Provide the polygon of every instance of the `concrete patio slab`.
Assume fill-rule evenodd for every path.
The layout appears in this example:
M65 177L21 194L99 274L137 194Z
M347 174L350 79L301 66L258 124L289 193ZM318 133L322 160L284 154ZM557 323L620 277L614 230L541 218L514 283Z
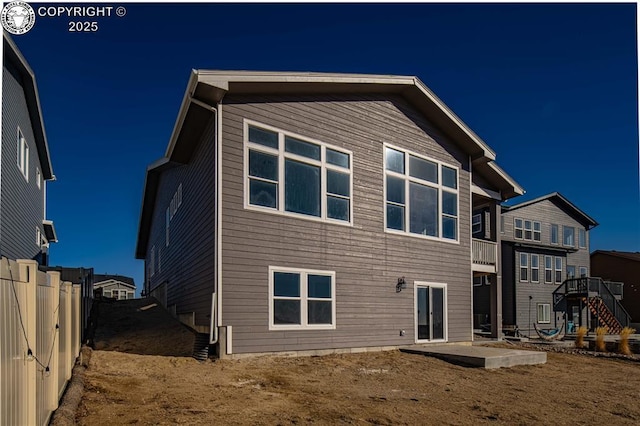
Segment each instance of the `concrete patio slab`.
M547 360L547 356L546 352L529 351L512 349L495 348L480 346L454 345L435 345L437 346L411 347L400 348L401 352L417 354L434 357L454 364L472 367L478 367L488 369L493 369L503 367L510 367L520 365L529 365L544 364Z

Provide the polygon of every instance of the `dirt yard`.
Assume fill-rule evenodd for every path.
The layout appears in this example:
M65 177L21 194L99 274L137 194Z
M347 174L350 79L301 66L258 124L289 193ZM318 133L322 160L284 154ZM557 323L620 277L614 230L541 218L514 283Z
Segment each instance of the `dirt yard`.
M282 358L266 357L241 360L223 360L200 362L187 356L191 349L192 335L158 307L143 312L135 309L152 303L147 300L134 300L101 305L94 352L85 375L86 389L77 414L78 424L85 425L138 424L143 425L203 424L229 425L240 424L263 425L308 424L436 424L469 425L482 423L525 424L640 424L640 363L636 361L559 353L548 353L548 364L495 370L471 369L418 355L403 354L397 351L317 357ZM158 333L149 326L162 324L164 332Z

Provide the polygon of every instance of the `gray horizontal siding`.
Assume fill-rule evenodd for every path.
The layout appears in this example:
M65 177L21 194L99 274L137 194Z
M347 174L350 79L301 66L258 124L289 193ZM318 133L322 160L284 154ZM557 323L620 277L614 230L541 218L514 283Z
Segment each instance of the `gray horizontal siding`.
M471 341L471 301L469 213L469 178L467 157L400 98L362 97L285 98L269 97L230 97L224 101L222 131L222 225L223 325L233 326L233 351L241 353L410 344L414 342L414 281L448 283L449 341ZM354 225L350 227L247 210L243 207L243 117L353 151L353 185ZM389 143L460 167L460 244L455 244L384 233L383 164L383 143ZM268 268L274 266L336 271L337 329L310 331L268 331ZM400 276L405 277L409 287L400 293L395 293L395 284ZM406 336L400 337L399 329L406 329Z
M165 170L160 178L145 262L145 272L151 290L162 284L166 285L167 306L175 306L177 313L188 313L195 312L195 324L208 326L210 321L211 295L214 290L215 271L214 266L215 246L214 229L215 206L214 185L215 172L214 167L214 132L216 127L212 118L200 140L190 163ZM169 247L166 246L165 223L166 209L169 205L180 184L182 184L182 203L170 222ZM148 268L151 250L154 245L156 250L155 271L154 276L149 276ZM161 257L161 269L159 263Z
M21 81L9 62L3 68L2 117L2 134L0 194L1 198L0 209L0 255L13 259L38 259L40 250L36 240L36 228L43 232L42 223L44 212L44 182L39 190L36 181L36 168L41 170L31 122L28 112L26 100ZM17 164L17 130L19 126L29 146L29 181L25 179Z

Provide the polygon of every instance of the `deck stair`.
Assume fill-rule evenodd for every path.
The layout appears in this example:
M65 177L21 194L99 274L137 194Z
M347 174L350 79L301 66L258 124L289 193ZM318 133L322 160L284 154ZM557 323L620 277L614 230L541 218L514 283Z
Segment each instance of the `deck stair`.
M192 357L200 361L204 361L208 358L209 354L209 335L202 333L197 333L195 337Z
M622 331L623 327L601 298L597 297L587 298L583 298L583 302L588 305L590 310L598 319L600 326L604 326L608 328L608 334L618 334Z

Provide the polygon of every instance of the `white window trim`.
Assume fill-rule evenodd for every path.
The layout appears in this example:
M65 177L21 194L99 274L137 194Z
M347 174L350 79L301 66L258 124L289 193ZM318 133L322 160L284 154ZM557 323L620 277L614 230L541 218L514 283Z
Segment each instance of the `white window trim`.
M578 274L581 279L583 276L582 271L584 271L584 277L588 277L588 268L583 266L580 266L578 269Z
M562 245L566 247L575 247L576 243L575 238L576 238L575 227L563 225L562 230ZM565 229L571 229L573 230L573 234L572 243L570 244L566 244L565 241Z
M26 139L19 126L17 129L17 162L18 168L21 173L28 183L29 181L29 147Z
M40 249L42 246L42 236L41 231L39 227L36 227L36 244Z
M460 244L461 227L460 196L460 168L454 165L437 160L433 158L418 154L412 151L389 144L383 144L383 151L383 220L384 232L392 234L401 235L456 244ZM409 224L410 213L408 197L409 193L409 187L411 182L437 189L438 193L438 237L418 234L409 231L410 223ZM404 231L387 228L387 176L395 177L404 179L405 187L405 229ZM457 194L457 216L456 239L451 239L442 237L442 192L445 191ZM412 156L438 164L438 184L409 176L409 157ZM392 171L386 169L386 148L388 148L404 153L404 163L405 174ZM456 170L456 189L442 185L442 167L444 166Z
M518 259L518 278L519 282L528 282L530 281L529 272L529 257L528 253L525 253L519 252ZM522 277L522 272L523 268L527 270L527 279L523 280ZM522 264L522 260L525 259L526 261L524 267Z
M553 277L554 283L558 284L562 283L562 276L563 276L562 272L563 268L563 263L565 263L561 260L564 258L557 256L555 256L553 261L554 271ZM560 267L558 270L557 265L557 261L560 260ZM558 274L556 273L560 272L560 279L559 281L557 280Z
M544 256L545 270L545 277L544 282L548 284L552 284L554 281L554 260L553 256L546 255ZM551 279L547 281L547 271L550 271L550 275ZM550 263L551 263L550 267L547 267L547 259L550 259Z
M524 232L523 239L526 241L532 241L533 239L533 222L530 220L524 220ZM529 238L527 238L527 232L531 233ZM528 228L527 226L528 223Z
M36 184L38 189L41 189L42 183L42 178L41 173L38 167L36 167L36 174L35 172L36 178Z
M538 303L537 306L537 318L536 318L538 323L543 324L548 324L552 321L550 321L551 315L551 305L548 303ZM540 317L540 309L542 306L542 312L543 314L541 319Z
M332 330L336 329L336 271L317 270L285 267L269 266L268 293L268 301L269 331L286 330ZM300 274L300 298L291 298L291 300L300 300L301 308L301 324L274 324L273 318L274 286L274 272L295 273ZM332 324L308 324L308 300L317 300L328 301L328 299L309 299L308 294L308 275L318 275L331 276L331 282ZM278 299L288 299L283 297Z
M449 326L448 317L448 306L447 283L428 282L416 281L414 283L414 298L413 302L414 320L414 339L415 343L423 343L444 342L448 342L448 330ZM418 324L417 301L417 293L419 287L443 288L444 310L444 339L418 339ZM429 297L430 302L431 304L433 298ZM432 306L430 306L430 310L432 310Z
M353 214L354 208L353 179L353 153L343 148L337 147L315 139L249 119L243 119L243 142L244 150L243 171L244 209L298 218L313 221L352 227L354 222ZM315 216L285 211L285 169L284 164L285 158L320 167L320 193L320 216ZM249 149L278 157L277 208L272 208L250 204L249 173ZM350 200L349 213L349 221L335 219L327 217L327 183L326 175L327 169L349 175ZM287 136L321 146L321 161L290 153L285 151L285 136ZM278 149L250 142L248 138L250 125L278 133ZM349 169L341 167L326 162L326 148L349 155Z
M541 222L537 221L533 221L533 229L532 233L533 241L540 242L541 242L541 238L542 234L541 229L542 231ZM536 232L536 225L538 226L538 230ZM537 240L536 238L536 233L538 236Z
M549 236L550 240L550 244L555 245L559 245L560 237L560 226L557 224L550 224L550 232ZM556 229L556 240L554 243L553 238L553 230L554 226Z
M540 281L540 269L539 265L540 261L540 256L537 254L530 254L530 258L529 263L530 261L530 267L531 271L530 272L531 276L530 277L530 282L535 283L539 283ZM535 270L537 271L538 279L534 281L533 272ZM537 265L535 268L533 265L533 258L537 259Z
M520 218L514 217L513 223L514 229L513 231L514 239L523 240L524 238L524 220ZM516 233L517 230L520 230L522 232L522 236L520 237L517 236ZM517 220L521 221L522 226L520 227L517 226L516 223Z
M578 228L578 247L581 248L586 248L587 246L587 234L585 229L583 228ZM581 241L581 235L584 236L584 241ZM581 243L585 242L584 243L584 244Z

